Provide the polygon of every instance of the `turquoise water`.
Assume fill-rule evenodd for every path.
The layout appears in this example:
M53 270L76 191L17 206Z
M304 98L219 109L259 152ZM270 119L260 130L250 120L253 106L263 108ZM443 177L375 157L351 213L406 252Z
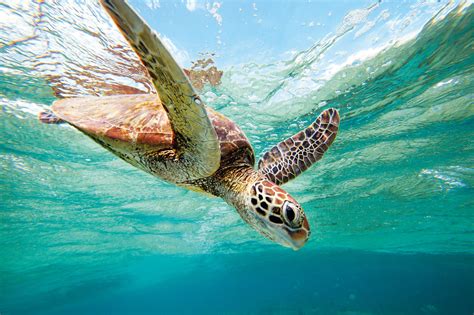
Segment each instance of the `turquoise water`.
M130 69L104 48L121 41L96 4L18 4L0 3L0 85L1 123L0 302L0 314L139 313L393 314L472 314L474 310L474 208L473 204L474 166L474 6L469 2L406 3L407 12L381 4L361 3L359 9L347 10L331 31L304 49L298 49L285 57L232 63L232 55L224 57L222 85L201 91L206 103L239 123L253 144L257 155L312 122L320 111L331 106L341 110L340 134L322 161L284 187L304 206L312 227L311 240L297 253L264 239L241 220L236 211L222 201L169 185L126 164L71 127L39 124L35 116L55 99L51 85L65 95L101 94L101 89L79 86L77 73L94 73L100 78L148 90L138 76L128 79Z

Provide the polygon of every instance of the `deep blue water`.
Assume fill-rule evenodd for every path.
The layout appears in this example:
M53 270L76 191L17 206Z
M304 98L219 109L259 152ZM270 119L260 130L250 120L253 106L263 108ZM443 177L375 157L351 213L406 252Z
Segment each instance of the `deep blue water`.
M0 314L142 313L323 314L474 314L474 53L474 7L471 2L361 2L358 8L336 13L332 25L308 47L269 57L255 46L255 57L242 64L242 56L233 56L230 43L218 53L225 54L222 83L216 87L207 86L200 92L206 103L237 122L248 135L258 157L278 142L309 125L323 108L336 107L341 113L340 135L322 160L285 187L304 207L313 231L310 241L297 253L266 240L242 221L236 211L219 199L211 198L167 184L126 164L71 127L41 124L35 116L59 96L106 95L103 83L128 85L146 93L148 87L139 74L134 73L134 55L119 48L124 43L96 2L73 2L17 3L0 0L0 169ZM340 4L323 3L327 10L342 10ZM306 4L297 1L295 12L303 12ZM175 54L187 55L174 46ZM223 13L224 21L233 21ZM148 2L136 4L143 8Z
M320 314L471 314L474 307L474 259L472 255L426 254L403 254L377 253L362 251L333 251L292 253L273 251L264 253L221 255L160 255L132 259L119 265L105 266L93 266L86 264L77 267L74 272L68 271L66 280L61 273L71 267L59 264L42 271L43 277L47 276L48 281L40 283L49 294L39 296L34 294L20 293L28 296L26 305L20 300L10 300L6 307L7 313L28 312L39 314L100 313L204 313ZM10 286L15 290L25 290L25 283ZM68 284L68 288L57 286L56 282ZM29 283L33 290L39 283Z

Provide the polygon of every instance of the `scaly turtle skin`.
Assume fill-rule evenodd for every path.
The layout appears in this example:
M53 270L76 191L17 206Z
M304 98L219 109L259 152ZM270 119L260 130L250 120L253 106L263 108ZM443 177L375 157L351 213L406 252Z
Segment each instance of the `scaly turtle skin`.
M279 186L294 178L321 158L336 137L339 124L339 115L335 109L326 110L309 127L275 146L260 159L258 170L254 170L255 158L252 146L240 128L229 119L205 105L196 93L183 72L150 27L122 0L102 0L102 4L147 69L151 81L159 95L151 94L119 95L114 96L73 98L56 101L52 107L52 112L40 113L40 119L46 123L67 122L89 136L110 151L131 164L151 174L183 187L221 197L236 208L243 219L263 235L280 244L295 249L301 248L306 242L310 234L310 228L304 212L298 202Z

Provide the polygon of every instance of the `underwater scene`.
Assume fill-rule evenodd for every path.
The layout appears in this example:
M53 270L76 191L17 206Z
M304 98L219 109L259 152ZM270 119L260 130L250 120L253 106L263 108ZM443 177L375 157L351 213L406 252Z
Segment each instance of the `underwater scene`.
M303 207L312 232L304 247L294 251L262 236L222 199L174 185L132 166L68 124L43 124L37 115L50 109L55 100L73 97L156 93L147 70L98 0L0 0L0 165L0 314L461 314L474 315L474 6L472 1L446 1L210 0L131 0L127 2L153 28L207 106L231 119L243 130L254 150L256 162L278 143L307 128L325 109L336 108L341 116L337 137L320 161L282 187Z

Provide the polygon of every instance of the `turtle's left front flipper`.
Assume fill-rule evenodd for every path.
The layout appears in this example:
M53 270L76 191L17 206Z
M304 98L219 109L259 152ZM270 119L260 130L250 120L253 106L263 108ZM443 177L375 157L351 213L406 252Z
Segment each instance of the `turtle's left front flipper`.
M180 159L179 164L187 168L189 179L194 179L206 177L212 174L218 169L220 162L220 148L216 133L208 117L204 104L194 90L186 75L163 44L156 34L134 10L123 0L101 0L102 4L147 69L163 105L167 112L172 127L176 137L176 145L177 155Z
M317 120L306 129L281 142L265 153L258 164L259 172L273 182L279 185L283 184L294 178L310 167L314 163L321 159L324 154L335 139L337 135L340 119L337 109L328 109L321 113Z

